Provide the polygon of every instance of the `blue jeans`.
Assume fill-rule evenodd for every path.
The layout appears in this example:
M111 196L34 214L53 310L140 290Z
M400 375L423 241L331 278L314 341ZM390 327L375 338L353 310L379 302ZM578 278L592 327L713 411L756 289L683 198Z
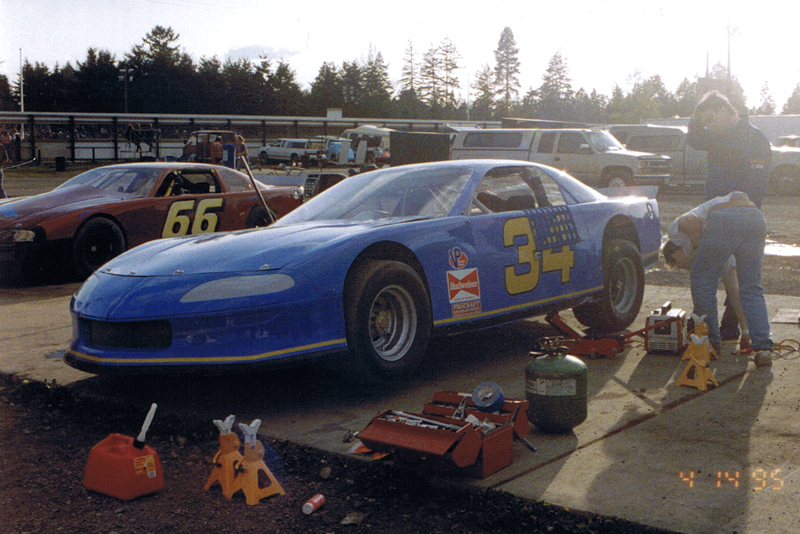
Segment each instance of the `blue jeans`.
M691 267L691 290L694 306L694 313L699 316L706 315L705 321L709 328L709 342L716 347L721 345L717 306L717 288L727 258L734 255L736 262L741 301L751 338L751 347L755 350L775 350L770 334L770 325L761 278L766 232L766 224L763 214L756 207L725 207L710 214Z

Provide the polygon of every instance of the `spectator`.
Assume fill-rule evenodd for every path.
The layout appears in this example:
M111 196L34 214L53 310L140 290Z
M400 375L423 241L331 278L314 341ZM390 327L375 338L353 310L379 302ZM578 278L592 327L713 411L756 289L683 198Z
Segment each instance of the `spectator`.
M690 269L691 289L695 315L705 316L709 331L709 341L718 353L721 346L720 330L718 320L716 292L718 283L731 256L735 257L741 312L749 329L752 348L755 352L754 359L757 366L771 366L774 343L770 336L770 326L761 279L761 272L766 233L766 223L763 215L744 193L734 192L728 195L712 199L682 215L671 225L668 233L670 238L662 249L668 265ZM732 299L736 300L737 295L729 293Z
M7 160L11 160L13 153L13 139L10 132L7 130L3 130L0 134L0 144L4 148Z
M22 137L20 133L16 128L13 131L12 139L14 149L13 160L18 162L22 161L21 151Z
M243 168L242 157L246 159L248 158L248 151L246 145L245 140L242 135L236 135L235 152L235 168L239 169Z
M7 198L7 195L4 189L3 184L3 177L4 179L3 170L3 166L8 163L9 159L7 152L4 145L0 143L0 198Z

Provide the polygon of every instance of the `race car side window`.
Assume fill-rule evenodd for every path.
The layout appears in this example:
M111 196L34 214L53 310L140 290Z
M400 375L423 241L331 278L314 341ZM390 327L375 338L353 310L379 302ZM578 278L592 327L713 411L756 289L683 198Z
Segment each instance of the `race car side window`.
M237 192L248 191L253 189L249 181L239 174L226 168L219 170L221 180L226 184L228 192Z
M185 172L181 175L187 183L183 186L186 190L185 193L192 194L211 194L221 192L215 176L212 172L193 172Z
M523 177L525 170L521 168L498 168L491 171L484 176L477 188L470 211L471 215L506 212L527 209L533 209L537 207L537 199L533 189Z
M469 211L470 215L507 212L562 205L566 204L565 200L558 185L551 177L535 168L527 167L518 168L510 167L493 169L482 179L478 187Z

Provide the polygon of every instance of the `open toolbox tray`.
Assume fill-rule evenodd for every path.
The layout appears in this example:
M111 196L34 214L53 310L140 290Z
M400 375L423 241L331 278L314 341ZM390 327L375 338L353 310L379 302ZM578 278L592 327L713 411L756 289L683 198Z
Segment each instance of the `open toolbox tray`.
M433 401L424 405L422 413L402 412L388 410L378 413L358 436L364 445L376 452L392 452L399 461L422 467L455 472L483 479L513 462L513 444L514 436L521 438L528 434L530 427L527 417L528 400L504 400L501 408L493 412L482 411L475 406L470 394L451 391L439 391L434 394ZM465 420L471 414L481 422L488 421L495 427L489 430Z

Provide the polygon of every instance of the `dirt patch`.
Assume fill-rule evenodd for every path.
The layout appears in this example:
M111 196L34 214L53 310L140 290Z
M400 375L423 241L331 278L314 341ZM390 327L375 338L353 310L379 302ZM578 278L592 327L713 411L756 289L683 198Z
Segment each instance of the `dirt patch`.
M5 533L96 532L125 534L226 533L357 533L386 534L409 533L578 533L649 534L666 532L611 518L580 514L538 502L524 501L502 492L475 492L433 485L423 474L386 461L370 462L327 454L281 441L268 442L265 458L287 495L266 498L256 505L248 506L240 492L228 501L217 488L203 492L218 445L218 434L211 422L165 417L152 428L147 441L162 461L165 490L126 502L84 489L82 481L89 450L113 431L135 436L142 422L142 415L126 408L75 397L64 387L20 380L2 374L0 378L0 531ZM328 501L312 515L302 513L302 504L317 492L325 495ZM320 472L329 466L331 476L323 478ZM158 428L169 428L171 433L161 433Z

